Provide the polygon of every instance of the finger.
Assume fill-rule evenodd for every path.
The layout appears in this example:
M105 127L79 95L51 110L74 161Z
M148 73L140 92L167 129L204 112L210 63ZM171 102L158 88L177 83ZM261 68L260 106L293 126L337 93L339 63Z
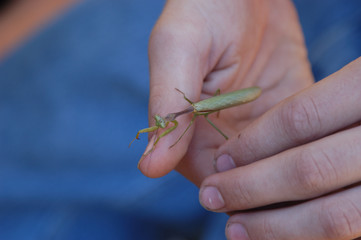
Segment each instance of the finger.
M276 203L309 199L314 198L339 189L345 186L361 181L361 173L360 175L361 163L360 159L361 153L361 127L356 128L337 133L309 144L298 147L260 161L222 173L215 174L205 179L200 190L200 200L203 206L210 210L225 212L236 210L243 210Z
M210 44L209 39L205 33L200 31L200 29L205 29L201 20L196 18L196 14L192 15L194 11L189 3L182 3L178 1L168 1L163 13L153 30L150 40L149 45L150 77L150 86L149 113L150 125L154 125L153 116L157 114L164 117L169 113L181 111L188 107L189 103L185 101L182 95L174 89L177 88L184 92L187 97L193 101L199 100L203 79L207 72L206 63L208 51ZM181 158L185 153L192 134L193 128L190 129L180 142L170 149L169 148L177 139L186 128L192 115L188 115L177 118L179 125L174 131L159 140L154 151L143 158L139 165L140 170L146 175L150 177L159 177L164 175L175 168ZM195 24L183 24L189 20L190 13ZM151 149L153 143L151 140L146 150ZM158 135L162 132L161 128Z
M361 119L361 83L361 57L339 71L305 90L287 99L276 106L257 120L251 124L236 137L229 140L217 151L216 156L218 157L224 154L230 155L237 166L244 165L267 157L288 149L320 138L352 124ZM222 161L216 163L217 168L222 168Z
M218 134L214 128L208 123L204 117L199 117L195 124L197 130L193 136L191 143L185 156L182 160L177 166L176 170L193 183L199 187L204 179L208 176L215 173L212 161L201 161L203 160L210 159L213 157L218 145L218 146L225 141L224 137L220 134ZM212 139L212 142L207 141L207 139ZM218 120L214 118L215 122Z
M306 239L319 240L345 240L354 239L361 236L361 186L353 188L304 203L290 207L278 209L254 212L236 214L229 219L227 224L226 231L227 239L244 239L259 240L276 239L280 240L285 239L302 240Z

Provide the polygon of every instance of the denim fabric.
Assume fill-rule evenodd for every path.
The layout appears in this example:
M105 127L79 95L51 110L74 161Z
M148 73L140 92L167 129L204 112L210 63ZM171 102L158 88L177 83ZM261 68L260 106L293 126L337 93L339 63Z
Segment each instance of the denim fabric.
M311 0L293 0L296 6L299 14L301 23L303 28L306 42L309 53L309 57L315 77L316 81L320 80L324 78L338 70L361 55L361 46L360 42L361 36L361 1L357 0L341 1L343 0L321 0L317 1Z
M146 144L146 137L142 135L142 141L136 141L129 150L128 145L139 128L147 126L148 77L147 42L151 29L162 9L164 0L88 0L77 5L36 33L14 52L0 63L0 240L97 239L224 239L226 215L208 213L199 206L197 188L174 172L161 179L147 179L136 168L137 161ZM360 55L360 7L358 1L321 1L301 0L296 2L305 33L316 78L321 79Z
M134 142L131 148L127 146L140 128L147 126L148 76L147 44L151 29L162 9L164 1L156 0L152 1L142 0L131 1L119 0L88 0L77 5L36 33L0 64L0 239L66 239L168 239L179 236L190 239L201 236L206 223L214 217L224 219L219 226L222 233L219 239L224 238L223 230L226 218L223 214L210 214L199 206L197 188L175 172L160 179L147 179L135 168L146 143L146 136L141 136L142 141Z

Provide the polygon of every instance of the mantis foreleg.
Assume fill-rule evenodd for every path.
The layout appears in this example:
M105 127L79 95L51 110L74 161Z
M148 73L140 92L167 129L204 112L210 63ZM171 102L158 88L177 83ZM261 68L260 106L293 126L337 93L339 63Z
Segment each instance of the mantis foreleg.
M156 145L160 139L161 138L165 136L171 132L178 126L178 122L176 120L172 120L174 121L170 121L175 125L166 130L158 136L153 145L151 149L146 153L143 155L147 155L153 151ZM168 126L169 122L167 122L165 126L166 127Z
M175 129L177 128L178 124L179 123L175 120L172 120L174 121L170 121L175 125L169 128L159 135L154 144L153 145L153 149L154 147L160 139L161 138L165 136L171 132Z
M136 137L130 142L129 147L130 147L132 143L135 139L139 140L139 134L142 133L152 132L158 129L160 127L156 126L153 126L151 127L139 130L137 133Z

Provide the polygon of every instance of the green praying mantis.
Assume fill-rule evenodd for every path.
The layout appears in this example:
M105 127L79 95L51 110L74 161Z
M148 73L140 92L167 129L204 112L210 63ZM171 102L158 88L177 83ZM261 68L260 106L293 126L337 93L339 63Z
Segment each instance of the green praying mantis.
M176 142L169 147L170 149L177 144L195 121L196 117L203 115L210 125L216 130L228 141L228 136L221 131L208 117L208 115L229 108L250 102L258 98L261 93L261 89L258 87L251 87L247 88L223 94L217 95L201 101L195 103L188 99L183 92L176 88L177 91L181 93L186 101L190 103L190 106L182 111L173 113L170 113L164 117L157 115L154 116L155 121L155 125L148 128L142 129L138 131L136 136L129 145L130 146L135 139L139 139L140 133L146 133L155 131L160 128L166 130L159 135L155 140L152 148L149 152L153 151L156 145L161 138L167 135L176 129L178 125L176 118L181 115L193 112L193 116L189 124L185 130L176 141ZM169 123L171 123L174 125L167 129Z

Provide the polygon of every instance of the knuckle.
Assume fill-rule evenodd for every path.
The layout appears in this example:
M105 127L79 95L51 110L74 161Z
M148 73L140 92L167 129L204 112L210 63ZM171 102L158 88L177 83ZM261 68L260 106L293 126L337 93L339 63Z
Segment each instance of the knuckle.
M322 231L327 239L350 239L359 236L361 227L361 214L360 209L352 201L346 200L338 201L333 201L325 202L322 207L320 213L319 217Z
M283 127L286 135L291 141L303 143L304 142L315 137L319 131L321 124L319 115L317 109L316 105L311 98L306 98L302 99L302 101L296 98L292 101L288 102L282 110L280 115L282 127Z
M162 23L160 24L156 24L151 33L149 41L149 49L150 53L155 53L158 51L166 49L174 51L178 49L181 51L187 50L195 48L195 42L198 42L200 37L198 37L197 30L193 25L187 25L185 24L181 25L174 23L169 22L166 24Z
M269 218L264 218L261 227L263 233L264 231L264 239L271 240L276 240L280 238L275 235L277 235L273 227L273 225Z
M324 190L324 188L330 181L333 171L329 171L329 167L324 167L324 161L330 162L329 158L325 155L321 155L311 149L307 148L300 151L300 156L296 158L295 163L295 170L296 174L294 174L296 185L297 189L301 190L301 194L309 195L314 193L318 193Z
M259 147L260 145L258 141L251 135L246 132L242 133L244 134L239 134L236 142L234 148L237 152L237 155L241 157L238 158L239 162L235 163L239 166L241 166L246 165L255 161L259 158L259 156L262 152L262 148Z
M234 199L232 202L236 203L230 208L235 209L246 209L254 207L257 202L255 198L254 199L254 195L248 187L253 185L251 184L246 184L248 183L243 180L244 181L237 181L236 184L236 189Z
M176 35L177 33L176 29L169 27L166 26L168 25L158 24L153 28L153 29L150 36L150 45L155 44L157 44L159 41L164 43L164 41L168 40L175 40Z
M162 27L158 27L156 26L152 31L149 40L149 51L150 57L155 56L161 52L161 50L166 49L172 45L173 45L177 38L177 32L174 30L170 28Z

